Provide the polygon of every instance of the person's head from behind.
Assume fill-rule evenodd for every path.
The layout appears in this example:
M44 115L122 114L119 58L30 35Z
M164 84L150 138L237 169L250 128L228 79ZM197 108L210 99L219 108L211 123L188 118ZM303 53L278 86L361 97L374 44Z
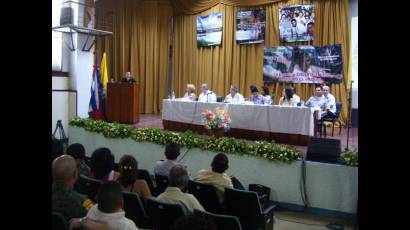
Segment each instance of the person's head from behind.
M296 27L297 24L296 19L292 19L291 21L292 27Z
M251 85L250 88L251 92L253 96L258 96L258 90L256 86L255 85Z
M203 94L207 94L206 93L208 90L208 85L205 83L204 82L201 86L201 91Z
M326 86L326 85L322 87L322 92L324 96L327 96L329 94L330 90L329 86Z
M322 95L322 88L319 86L315 88L315 94L317 97L321 97Z
M177 166L172 167L168 176L168 186L171 187L177 187L183 190L187 187L188 183L189 177L187 170L183 166L179 165L175 165Z
M68 155L63 155L58 157L53 161L52 168L52 175L54 183L62 184L63 185L69 188L73 188L74 185L77 179L78 173L76 162L74 158Z
M289 87L285 89L285 96L286 100L290 101L289 100L293 97L293 89L290 87Z
M262 95L265 96L269 95L269 90L268 86L263 86L261 87L262 89Z
M230 93L232 97L235 96L235 95L238 91L238 89L236 85L232 85L231 84Z
M212 171L215 172L220 173L224 173L229 167L229 161L226 155L222 153L218 153L213 159L212 164L211 162Z
M180 146L178 144L174 143L170 143L166 145L165 150L165 155L168 160L176 160L177 158L180 154Z
M82 144L78 143L74 143L69 146L66 151L66 154L71 156L76 160L77 166L78 167L83 159L85 159L85 155L86 155L84 146Z
M119 166L120 176L118 180L121 184L122 186L127 187L127 186L132 184L137 180L138 176L138 162L133 156L129 155L126 155L122 156L119 162Z
M109 148L98 148L92 153L91 160L90 165L91 163L91 170L94 175L95 179L99 179L100 180L107 176L113 169L114 159L114 157Z
M106 213L114 213L120 211L123 207L123 189L120 183L116 181L108 181L101 185L96 197L97 198L98 208L101 212Z
M192 84L187 84L186 88L186 92L188 93L192 93L195 92L195 86Z
M215 224L211 218L199 212L194 212L194 213L177 219L171 227L170 230L215 230L217 229Z

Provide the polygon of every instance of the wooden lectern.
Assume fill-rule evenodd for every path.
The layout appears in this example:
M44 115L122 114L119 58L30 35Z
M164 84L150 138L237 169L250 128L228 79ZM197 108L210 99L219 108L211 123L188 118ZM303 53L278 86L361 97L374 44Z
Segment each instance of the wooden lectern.
M139 84L121 83L108 83L107 87L106 110L107 120L110 122L116 122L129 124L133 124L139 122Z

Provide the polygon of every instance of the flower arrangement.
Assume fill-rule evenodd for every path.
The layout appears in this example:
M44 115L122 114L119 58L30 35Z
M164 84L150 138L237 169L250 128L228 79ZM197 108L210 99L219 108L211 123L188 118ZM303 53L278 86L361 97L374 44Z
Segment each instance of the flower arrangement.
M342 152L341 160L344 164L355 167L358 167L358 152L357 148L352 148L354 149L346 149L346 150Z
M204 116L203 123L206 129L211 130L224 130L225 132L229 130L231 121L229 114L226 110L221 109L220 107L216 107L214 112L208 109L207 109L202 113Z

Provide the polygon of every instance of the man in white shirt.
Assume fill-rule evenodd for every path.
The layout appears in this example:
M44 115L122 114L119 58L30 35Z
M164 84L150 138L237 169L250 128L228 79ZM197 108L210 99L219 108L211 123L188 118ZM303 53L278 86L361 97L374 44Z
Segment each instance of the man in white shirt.
M216 102L216 94L208 89L208 87L206 83L205 83L201 85L201 89L202 93L200 94L198 98L198 102Z
M295 103L300 103L300 98L296 93L296 88L294 87L292 87L293 93L293 97L292 97Z
M326 102L323 95L322 94L322 89L319 85L319 87L316 87L315 92L315 96L311 96L305 104L306 106L313 107L319 107L323 111L325 110L325 106Z
M326 113L325 111L322 118L333 118L335 117L336 109L336 104L335 97L331 94L329 93L330 89L329 86L323 86L323 96L325 100L326 104L325 105Z
M236 85L231 85L230 92L225 98L224 102L226 103L239 104L243 104L244 102L244 97L240 94L238 93L238 89Z
M122 187L120 183L116 181L108 181L101 186L97 195L98 204L95 205L88 211L87 218L91 219L95 221L100 221L109 225L110 228L116 230L136 230L138 229L133 221L125 217L125 213L123 209L123 193Z

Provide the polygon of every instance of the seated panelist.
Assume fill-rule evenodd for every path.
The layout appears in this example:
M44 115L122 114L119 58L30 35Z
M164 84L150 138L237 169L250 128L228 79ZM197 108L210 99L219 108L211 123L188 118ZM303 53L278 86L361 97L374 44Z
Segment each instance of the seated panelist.
M226 103L239 104L243 104L244 102L244 97L240 94L238 93L238 89L236 85L231 85L230 92L225 98L224 102Z

